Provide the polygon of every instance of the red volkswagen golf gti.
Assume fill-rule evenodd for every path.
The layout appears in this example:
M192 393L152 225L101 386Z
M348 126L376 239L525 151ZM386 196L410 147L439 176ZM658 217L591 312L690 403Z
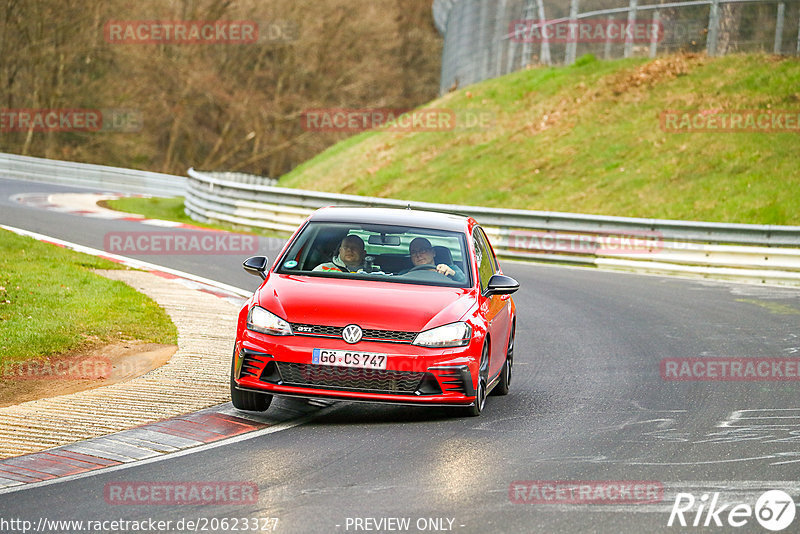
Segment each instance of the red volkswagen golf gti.
M265 280L240 311L231 374L232 405L241 410L266 411L274 395L435 406L455 406L468 415L480 415L488 393L507 395L512 375L516 313L511 294L520 287L514 279L503 275L484 231L473 218L438 213L401 209L328 207L314 212L289 240L270 270L266 256L251 257L243 263L246 271L260 276Z

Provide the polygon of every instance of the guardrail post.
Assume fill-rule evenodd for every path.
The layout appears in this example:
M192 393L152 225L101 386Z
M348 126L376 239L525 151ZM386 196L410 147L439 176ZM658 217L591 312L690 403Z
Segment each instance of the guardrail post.
M719 0L713 0L710 7L708 28L707 41L707 56L715 56L717 51L717 45L719 25Z
M650 58L655 58L657 54L658 43L659 39L662 35L661 33L660 16L660 10L655 10L653 15L652 24L651 23L652 30L649 54Z
M775 35L774 44L774 54L779 55L781 54L782 44L782 39L784 27L785 11L785 2L778 3L777 14Z
M543 37L540 49L540 62L546 65L551 65L552 61L551 58L549 42L545 32L546 26L546 18L543 0L537 0L537 5L539 18L543 25L541 29Z
M611 44L612 44L609 30L607 27L606 32L606 38L604 44L604 49L603 56L605 60L609 60L611 55ZM608 18L606 22L610 22L615 19Z
M633 27L636 21L637 5L637 0L629 0L629 7L627 21L626 34L624 52L624 57L627 58L632 55L633 45Z
M513 37L510 37L507 46L506 66L505 71L507 73L512 73L515 69L514 64L516 59L517 53L517 44Z
M492 40L489 34L489 23L488 19L489 9L489 1L483 0L480 5L479 26L479 45L478 50L480 54L480 65L478 68L477 76L475 81L486 80L489 75L490 52Z
M577 18L579 7L579 0L571 0L570 7L568 41L566 48L565 59L565 65L571 65L575 62L577 53Z
M514 72L516 69L515 65L518 52L518 43L515 28L509 23L509 33L506 39L508 41L507 45L506 68L505 72L508 73ZM527 8L522 11L523 14L521 18L523 20L529 20L529 18L526 14ZM519 68L524 68L525 64L521 64Z
M503 70L502 61L503 53L506 42L503 38L504 32L503 23L504 25L507 4L507 0L500 0L497 13L497 17L495 22L496 50L496 63L493 69L494 75L496 77L505 74Z
M800 14L798 17L798 29L797 40L796 51L799 56L800 54Z
M522 12L522 18L525 22L526 26L529 24L533 25L533 21L537 19L534 15L535 7L534 0L526 0L526 2ZM529 64L532 53L532 44L528 38L523 38L522 54L521 61L521 68L525 68ZM516 35L514 35L515 39Z

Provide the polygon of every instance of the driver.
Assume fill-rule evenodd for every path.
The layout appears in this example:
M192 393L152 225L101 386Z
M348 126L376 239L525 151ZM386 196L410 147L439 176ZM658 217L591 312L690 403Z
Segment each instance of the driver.
M314 268L313 271L329 271L355 273L365 268L364 260L366 256L365 245L362 239L355 235L347 235L341 242L338 248L338 254L334 255L331 262L321 264Z
M429 269L451 278L456 281L461 282L465 281L466 277L461 269L457 266L452 266L442 263L436 265L434 262L434 250L429 240L418 236L409 243L409 253L413 268L399 274L404 274L418 267L429 266Z

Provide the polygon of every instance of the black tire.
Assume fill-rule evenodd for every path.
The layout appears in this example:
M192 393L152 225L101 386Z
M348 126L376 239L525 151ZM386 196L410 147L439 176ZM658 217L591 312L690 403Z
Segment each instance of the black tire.
M479 367L479 372L478 385L476 393L476 399L473 405L462 408L463 415L469 417L475 417L481 415L484 407L487 395L488 377L489 343L487 339L484 345Z
M515 330L515 323L513 323L509 339L506 358L497 384L491 392L492 395L503 396L508 394L509 392L513 368L513 359Z
M250 411L263 412L267 410L272 402L273 396L269 394L238 390L234 379L235 365L235 349L232 361L230 376L230 390L232 403L235 408L239 410Z

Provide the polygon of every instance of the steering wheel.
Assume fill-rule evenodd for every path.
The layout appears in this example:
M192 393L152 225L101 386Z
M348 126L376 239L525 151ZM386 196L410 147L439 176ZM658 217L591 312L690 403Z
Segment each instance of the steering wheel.
M408 273L420 270L429 270L434 271L436 270L436 266L432 264L425 264L423 265L418 265L413 267L406 272Z
M417 279L432 281L439 281L443 278L447 280L452 280L452 278L436 270L436 266L431 264L421 265L415 266L408 270L405 274L408 275L416 271L420 274L416 275ZM419 271L426 271L423 273Z

